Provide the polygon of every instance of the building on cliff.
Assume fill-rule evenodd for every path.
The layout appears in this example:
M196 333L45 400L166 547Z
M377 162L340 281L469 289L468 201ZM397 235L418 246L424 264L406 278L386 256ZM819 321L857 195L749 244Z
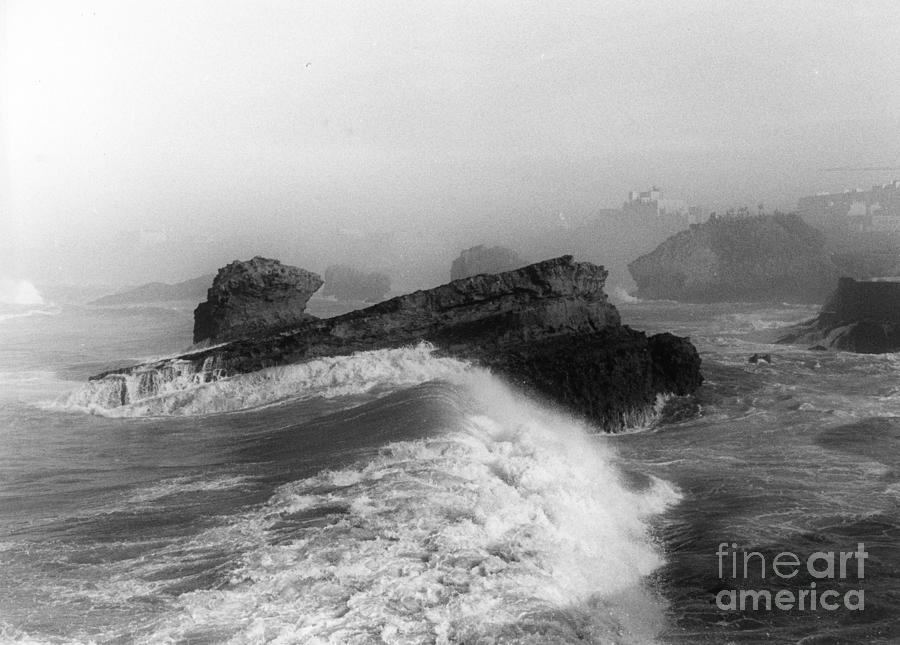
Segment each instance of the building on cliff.
M839 193L821 193L816 195L803 197L798 201L798 213L808 224L827 229L847 229L865 231L900 231L900 179L886 184L873 186L870 190L849 189Z
M702 215L699 208L690 206L684 200L664 198L661 190L654 185L649 191L630 191L627 201L623 204L622 211L627 214L640 216L667 217L677 217L685 219L690 223L696 223L702 221Z

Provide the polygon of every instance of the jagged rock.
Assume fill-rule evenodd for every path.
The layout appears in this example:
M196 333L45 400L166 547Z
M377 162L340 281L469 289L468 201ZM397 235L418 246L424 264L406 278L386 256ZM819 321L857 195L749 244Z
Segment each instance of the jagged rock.
M201 382L312 358L407 345L425 340L433 343L443 353L475 360L612 431L621 428L626 419L654 404L659 393L690 394L702 383L699 355L688 340L664 333L650 337L622 325L616 308L609 303L603 288L607 273L603 267L574 261L569 255L498 274L473 276L431 289L393 298L368 308L327 319L312 320L283 331L240 338L224 345L167 360L94 376L94 380L153 371L163 376L151 383L186 374Z
M487 358L486 362L493 368L509 376L527 390L576 411L609 431L621 430L631 420L653 408L659 394L687 395L695 391L702 383L699 355L694 347L685 339L665 333L649 337L642 332L618 324L590 333L552 337L515 346Z
M248 261L236 261L220 269L207 293L207 300L199 304L194 313L194 324L193 339L195 343L203 341L221 342L291 327L310 320L312 316L303 312L310 296L324 283L317 274L292 266L284 265L278 261L257 256Z
M464 250L452 263L450 275L451 281L482 274L495 274L512 270L522 267L525 263L515 252L502 246L487 247L479 245Z
M391 285L389 276L379 272L365 273L352 267L341 265L331 265L325 269L323 295L335 297L342 300L360 300L370 302L376 302L383 299L390 292Z
M900 351L900 282L890 281L859 281L845 277L839 280L837 288L816 318L798 325L776 342L782 343L815 344L811 349L834 349L862 353L886 353Z

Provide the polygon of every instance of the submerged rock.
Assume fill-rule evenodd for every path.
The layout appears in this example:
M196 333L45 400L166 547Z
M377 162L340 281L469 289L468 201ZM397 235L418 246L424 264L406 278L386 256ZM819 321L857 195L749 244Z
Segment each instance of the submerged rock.
M513 270L521 267L526 264L513 250L501 246L487 247L479 245L465 250L452 262L450 276L451 281L482 274L494 274Z
M616 308L609 303L603 288L607 273L603 267L573 261L572 256L564 256L495 275L482 274L387 300L371 307L332 318L309 320L282 331L240 338L224 345L167 360L94 376L94 380L152 371L162 374L173 373L172 363L198 383L317 357L404 346L422 341L432 342L442 354L471 359L508 377L531 391L545 397L610 430L621 429L628 418L653 406L659 394L691 394L702 382L698 352L688 340L668 334L649 336L622 325Z
M783 343L815 345L810 349L834 349L862 353L887 353L900 351L900 281L859 281L846 277L839 279L837 288L816 318L796 326L776 342Z
M207 300L199 304L194 313L193 342L209 341L215 343L254 335L258 335L300 324L314 317L304 313L306 304L312 294L321 287L323 281L317 274L270 259L257 256L248 261L236 261L220 269L207 293Z

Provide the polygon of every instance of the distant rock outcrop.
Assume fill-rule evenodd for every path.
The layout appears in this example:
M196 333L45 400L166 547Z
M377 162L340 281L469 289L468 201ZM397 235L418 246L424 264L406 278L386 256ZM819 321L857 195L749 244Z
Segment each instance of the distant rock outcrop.
M513 270L521 267L526 264L515 252L502 246L487 247L479 245L464 250L452 263L450 275L451 281L482 274L494 274Z
M365 273L355 268L344 265L332 265L326 268L324 275L324 286L322 296L333 296L341 300L360 300L370 302L376 302L381 300L390 292L391 286L389 275L379 272Z
M822 308L818 316L812 320L798 325L776 342L812 345L811 349L834 349L862 353L886 353L900 351L900 281L859 281L846 277L839 280L837 289Z
M213 279L214 275L205 275L200 277L172 284L157 282L148 283L128 290L101 297L88 303L89 305L104 306L113 306L183 301L190 301L195 302L203 298Z
M398 347L421 341L431 341L441 353L462 357L497 370L525 388L565 406L610 430L620 429L628 420L652 411L659 394L691 394L702 382L699 356L689 341L668 334L646 335L622 325L616 308L609 303L603 288L607 273L603 267L574 261L569 255L503 273L470 277L431 289L404 295L333 318L310 320L277 333L263 333L235 340L224 345L170 359L97 375L97 398L105 405L121 405L152 396L166 383L189 376L188 382L202 382L323 356L345 355L358 351Z
M199 304L194 312L194 324L193 339L195 343L203 341L220 342L277 331L309 321L314 317L303 312L310 297L324 282L317 274L296 267L284 265L279 261L256 256L248 261L236 261L220 269L207 293L207 300Z
M769 216L713 218L702 224L696 224L666 240L652 252L636 259L628 267L638 287L637 297L653 299L670 299L693 302L738 301L763 302L822 302L841 272L828 253L824 234L804 223L797 215L767 215Z

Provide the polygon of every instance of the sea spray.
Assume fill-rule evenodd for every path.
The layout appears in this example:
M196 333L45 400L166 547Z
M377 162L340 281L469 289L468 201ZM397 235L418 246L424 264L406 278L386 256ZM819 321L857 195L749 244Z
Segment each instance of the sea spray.
M44 305L44 299L35 286L30 282L26 280L9 278L10 277L0 277L0 304L27 306L32 305Z
M387 443L372 458L282 485L265 505L236 519L229 531L252 542L226 583L217 588L184 593L177 602L181 609L153 626L141 641L186 640L243 642L394 643L514 642L518 643L651 642L662 625L663 605L645 585L646 576L662 563L660 555L647 536L645 520L678 498L665 482L655 479L645 490L630 490L622 481L604 445L571 419L533 404L481 369L459 369L445 390L442 419L420 439ZM355 420L361 433L367 432L365 415Z

